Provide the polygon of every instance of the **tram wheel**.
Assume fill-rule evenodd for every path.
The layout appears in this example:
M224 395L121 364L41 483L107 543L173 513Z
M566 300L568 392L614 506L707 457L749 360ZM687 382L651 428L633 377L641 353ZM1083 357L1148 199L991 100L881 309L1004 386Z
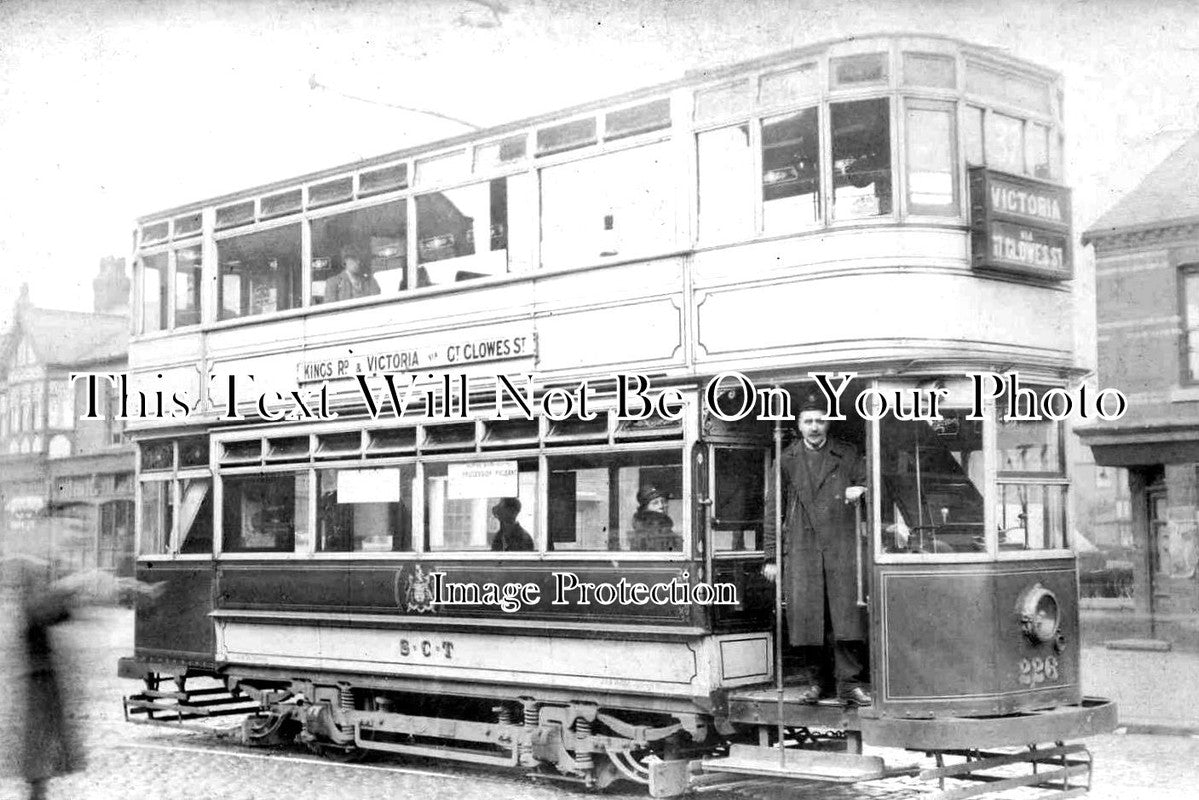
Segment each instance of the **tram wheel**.
M358 763L366 760L371 757L372 751L350 745L339 745L326 742L308 742L307 746L310 751L328 760L338 763Z

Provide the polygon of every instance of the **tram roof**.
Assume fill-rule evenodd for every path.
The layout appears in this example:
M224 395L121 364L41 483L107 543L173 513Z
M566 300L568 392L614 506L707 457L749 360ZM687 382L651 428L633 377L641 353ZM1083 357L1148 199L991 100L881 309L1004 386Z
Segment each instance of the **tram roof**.
M368 167L392 162L424 153L499 136L555 120L653 96L679 88L708 82L818 54L838 44L879 39L891 40L908 38L948 42L968 48L995 60L1036 74L1049 80L1059 79L1060 73L1038 64L1012 56L1003 49L973 43L957 37L909 31L872 33L824 40L747 60L689 70L679 78L630 91L441 139L432 140L375 156L344 163L313 172L290 176L270 183L247 187L237 191L156 211L136 218L139 224L256 194L270 192Z

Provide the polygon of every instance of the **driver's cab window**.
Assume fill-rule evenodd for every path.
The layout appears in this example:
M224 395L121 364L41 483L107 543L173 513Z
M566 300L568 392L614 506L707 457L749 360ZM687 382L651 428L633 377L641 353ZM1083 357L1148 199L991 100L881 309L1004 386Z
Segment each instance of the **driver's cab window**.
M968 411L941 408L940 420L899 420L889 413L879 421L880 453L882 548L889 553L964 553L985 551L984 503L985 491L985 473L982 420L967 420Z

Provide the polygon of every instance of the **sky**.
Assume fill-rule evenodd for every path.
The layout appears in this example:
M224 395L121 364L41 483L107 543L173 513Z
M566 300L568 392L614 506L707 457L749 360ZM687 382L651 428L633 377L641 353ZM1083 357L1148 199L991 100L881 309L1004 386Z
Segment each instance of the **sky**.
M725 64L828 39L893 31L945 34L996 47L1064 73L1066 97L1067 181L1074 190L1076 225L1080 232L1199 127L1199 7L1185 0L1025 0L889 2L885 0L590 0L410 0L406 2L249 0L136 1L0 0L0 326L6 326L21 283L28 283L35 305L90 310L92 280L104 255L128 256L136 216L464 132L464 125L402 109L419 107L485 127L679 77L688 70ZM1091 295L1084 284L1078 292L1084 311Z

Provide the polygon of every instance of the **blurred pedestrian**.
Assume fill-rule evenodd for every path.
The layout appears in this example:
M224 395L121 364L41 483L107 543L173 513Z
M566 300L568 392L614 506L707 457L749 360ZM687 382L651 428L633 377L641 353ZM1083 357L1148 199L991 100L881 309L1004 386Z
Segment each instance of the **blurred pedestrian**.
M51 629L69 618L76 593L73 587L50 582L50 563L31 556L15 556L5 560L16 595L19 636L24 663L22 687L24 715L16 729L21 749L19 763L22 777L28 783L30 800L41 800L46 797L46 784L50 778L82 769L84 761L71 721L66 715L59 677L59 666L53 645Z

